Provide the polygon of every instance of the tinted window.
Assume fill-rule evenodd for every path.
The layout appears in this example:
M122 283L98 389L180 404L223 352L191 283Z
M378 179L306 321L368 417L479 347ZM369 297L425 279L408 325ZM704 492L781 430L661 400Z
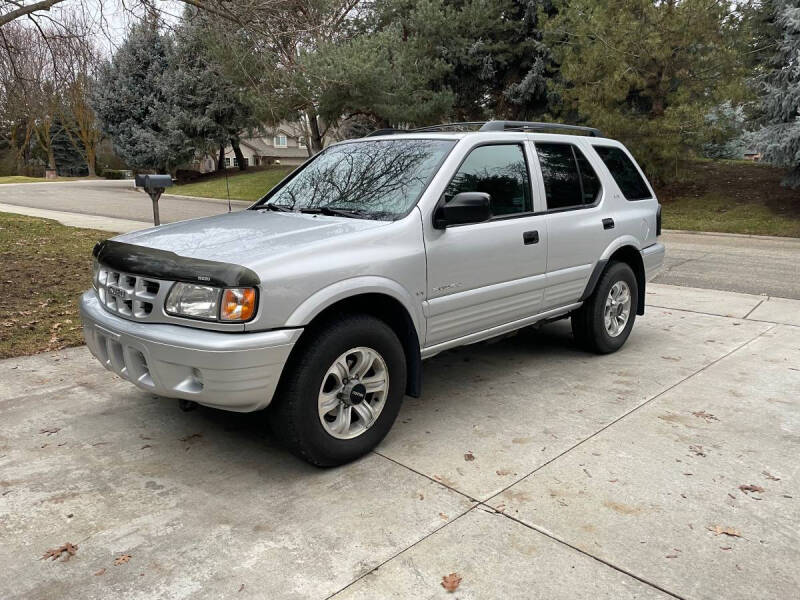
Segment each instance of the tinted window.
M284 185L268 198L268 203L297 210L314 211L328 208L350 211L370 218L391 219L404 214L415 204L436 169L455 142L432 140L378 140L340 144L326 149Z
M449 202L456 194L463 192L484 192L491 195L491 206L494 215L505 215L532 211L532 201L528 173L523 150L520 145L500 145L482 146L473 150L462 164L445 191L445 202Z
M625 152L618 147L595 146L595 149L607 167L623 194L627 200L635 200L648 199L652 197L645 182L634 164Z
M594 203L598 198L601 188L598 176L580 149L570 144L556 143L537 143L536 147L543 178L548 209L558 209L574 207Z

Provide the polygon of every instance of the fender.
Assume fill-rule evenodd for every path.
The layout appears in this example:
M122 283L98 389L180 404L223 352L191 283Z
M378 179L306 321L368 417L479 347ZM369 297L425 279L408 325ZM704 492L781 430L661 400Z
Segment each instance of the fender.
M644 270L644 264L641 258L641 247L639 242L635 237L628 235L623 235L611 242L602 254L601 257L595 264L580 300L582 302L586 301L593 293L599 279L613 254L622 248L627 247L631 248L637 251L639 258L639 273L635 267L634 271L636 275L638 287L638 293L637 314L644 315L646 278Z
M370 293L377 293L387 295L398 301L406 310L411 318L419 340L425 340L425 320L422 310L422 303L415 300L407 290L397 282L388 278L377 276L361 276L341 280L317 291L298 306L286 321L286 327L304 327L325 309L340 301L348 298Z

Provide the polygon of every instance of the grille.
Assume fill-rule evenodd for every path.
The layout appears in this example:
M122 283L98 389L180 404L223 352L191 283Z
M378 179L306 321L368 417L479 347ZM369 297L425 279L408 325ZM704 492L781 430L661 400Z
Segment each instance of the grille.
M153 309L158 305L159 292L166 289L165 282L145 277L123 273L100 265L96 277L96 288L98 297L106 310L123 317L134 320L147 320L158 312Z

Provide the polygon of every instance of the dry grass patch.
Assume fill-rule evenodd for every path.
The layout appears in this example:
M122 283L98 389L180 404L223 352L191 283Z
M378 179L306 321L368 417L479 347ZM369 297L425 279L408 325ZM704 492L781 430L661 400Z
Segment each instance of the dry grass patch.
M78 309L78 300L82 292L91 287L92 249L96 242L109 236L108 232L67 227L54 221L4 213L0 213L0 358L7 358L84 344Z

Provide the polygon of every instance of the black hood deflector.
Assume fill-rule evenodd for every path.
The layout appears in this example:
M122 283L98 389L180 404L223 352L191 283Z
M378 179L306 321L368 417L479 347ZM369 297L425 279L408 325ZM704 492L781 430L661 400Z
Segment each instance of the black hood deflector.
M239 265L180 256L173 252L110 240L104 240L95 245L93 254L101 264L126 273L162 279L210 285L221 287L254 287L260 285L260 279L252 270Z

